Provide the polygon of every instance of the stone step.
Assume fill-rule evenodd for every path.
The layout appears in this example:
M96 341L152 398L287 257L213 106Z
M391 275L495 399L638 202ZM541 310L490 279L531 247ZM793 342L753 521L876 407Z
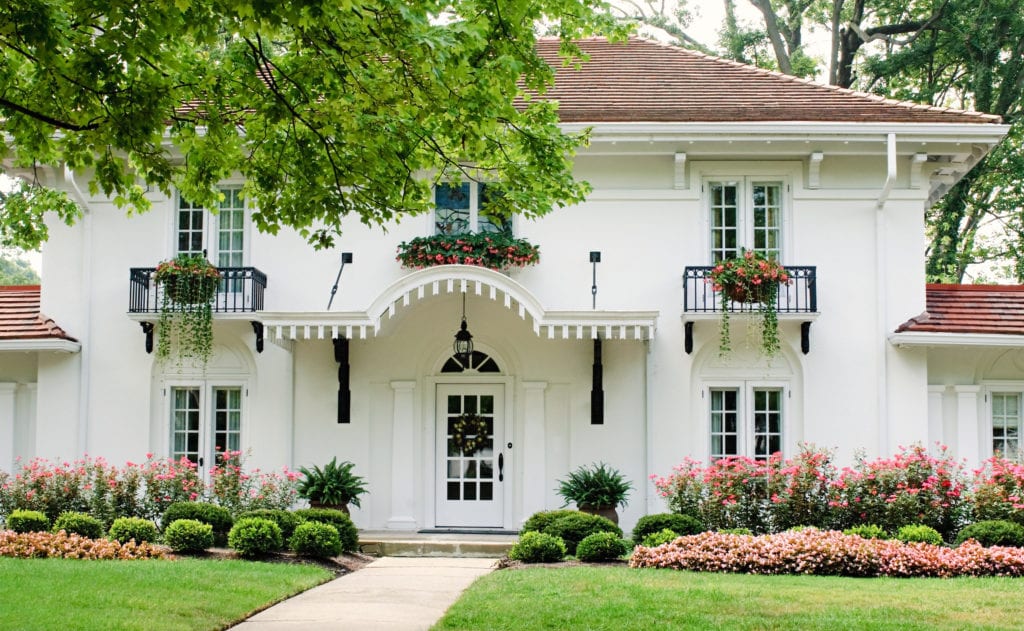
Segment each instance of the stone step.
M500 558L505 556L518 537L510 534L493 534L428 533L365 531L360 532L359 548L362 553L384 556L415 557L447 557Z

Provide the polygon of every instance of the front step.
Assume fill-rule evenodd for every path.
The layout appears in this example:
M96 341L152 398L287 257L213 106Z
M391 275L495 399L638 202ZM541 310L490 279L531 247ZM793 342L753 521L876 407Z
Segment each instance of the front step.
M362 553L384 556L417 557L452 557L499 558L504 557L517 539L516 535L500 534L488 535L449 533L442 534L428 533L373 531L361 531L359 541L359 548Z

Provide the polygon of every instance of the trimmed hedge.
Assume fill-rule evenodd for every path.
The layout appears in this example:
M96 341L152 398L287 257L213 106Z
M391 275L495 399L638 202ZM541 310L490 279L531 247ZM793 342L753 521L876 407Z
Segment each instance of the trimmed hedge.
M880 526L872 524L859 525L843 530L843 534L850 535L856 535L866 539L890 539L889 534Z
M557 562L562 560L566 554L566 546L560 538L536 531L530 531L522 534L519 540L513 545L508 554L509 558L527 563Z
M912 524L900 527L895 536L896 539L905 543L926 543L937 546L943 543L942 537L938 531L926 525L918 524Z
M618 559L629 551L627 544L619 536L612 532L598 532L589 535L579 542L576 553L578 559L585 562L610 561Z
M532 532L544 532L547 527L555 520L561 517L578 513L580 511L569 509L560 509L556 510L541 511L533 514L525 521L521 528L521 533Z
M310 557L325 558L338 556L342 551L342 542L338 531L333 525L315 521L300 523L295 529L289 543L291 549L297 554Z
M6 517L6 527L11 530L17 533L42 532L48 532L50 528L50 521L45 514L39 511L25 510L14 510Z
M63 530L68 534L76 534L93 539L99 539L103 537L106 529L102 522L89 514L71 511L67 511L60 514L54 522L52 529L55 533Z
M358 531L350 517L342 511L332 509L310 508L293 511L295 515L303 522L318 522L330 524L338 530L344 552L354 552L358 550Z
M608 519L598 516L573 510L571 514L560 516L547 525L543 532L562 539L565 544L568 554L575 555L578 544L589 535L599 532L610 532L621 538L623 533L620 528Z
M158 536L158 530L155 524L151 521L143 518L135 517L122 517L114 520L110 528L109 533L110 538L123 544L133 540L137 543L153 542L157 540Z
M233 520L229 511L223 507L212 504L200 502L177 502L169 506L163 515L162 522L165 526L181 519L190 519L211 525L214 538L214 545L223 546L227 541L227 536L233 524Z
M257 509L244 512L237 516L235 520L251 517L255 517L269 519L277 524L281 530L283 539L286 541L290 539L296 528L303 521L294 513L286 510L270 509Z
M283 540L280 527L273 521L269 519L253 517L238 519L228 534L228 543L230 547L238 552L241 557L257 557L282 548Z
M1024 547L1024 527L1014 522L1003 520L986 520L969 525L960 531L956 539L956 544L960 545L971 538L985 547L997 546Z
M192 519L179 519L168 524L164 531L164 543L170 547L173 551L183 553L196 553L203 552L214 545L213 527L209 524Z
M680 536L697 534L705 530L700 522L692 516L678 513L661 513L643 516L639 519L633 530L632 539L637 542L645 540L648 535L668 529Z

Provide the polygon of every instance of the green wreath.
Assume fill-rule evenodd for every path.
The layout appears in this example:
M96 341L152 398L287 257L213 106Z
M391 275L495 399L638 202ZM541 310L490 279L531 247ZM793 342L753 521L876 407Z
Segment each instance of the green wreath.
M489 439L489 430L486 418L474 413L463 413L455 419L451 426L451 442L465 456L471 456L483 448Z

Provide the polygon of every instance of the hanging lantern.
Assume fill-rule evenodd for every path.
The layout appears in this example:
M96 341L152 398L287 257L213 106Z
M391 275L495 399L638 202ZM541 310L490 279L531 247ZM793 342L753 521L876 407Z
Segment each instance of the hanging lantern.
M463 292L463 310L460 328L455 335L455 340L453 344L453 349L456 357L464 366L468 366L473 350L472 336L468 330L465 312L465 304L466 296Z

